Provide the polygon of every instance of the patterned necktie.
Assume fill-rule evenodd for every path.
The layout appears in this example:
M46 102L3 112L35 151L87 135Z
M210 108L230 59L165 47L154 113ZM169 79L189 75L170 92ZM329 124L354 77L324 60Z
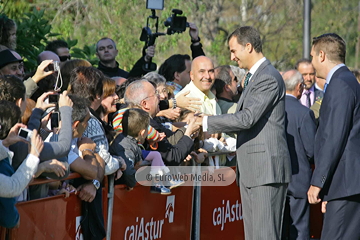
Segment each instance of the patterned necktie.
M311 101L310 96L311 92L308 90L307 89L305 93L306 97L306 105L309 109L311 106Z
M244 91L249 82L249 80L252 75L249 71L246 75L244 83Z

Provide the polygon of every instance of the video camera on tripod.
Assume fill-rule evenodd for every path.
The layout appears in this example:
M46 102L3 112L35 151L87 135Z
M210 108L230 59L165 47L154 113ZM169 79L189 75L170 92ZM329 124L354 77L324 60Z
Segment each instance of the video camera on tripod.
M147 9L151 9L152 15L148 16L147 19L146 27L143 28L141 33L140 40L146 43L143 49L143 53L149 46L155 45L155 41L158 36L167 35L164 33L158 32L159 18L156 14L155 10L163 10L164 4L164 0L147 0L146 5ZM184 11L177 9L173 9L172 12L173 13L164 23L165 26L168 27L167 32L168 35L184 32L189 25L185 16L180 16ZM145 72L156 71L157 65L153 63L151 57L148 62L144 64L143 69ZM155 32L153 33L150 27L150 19L155 20Z

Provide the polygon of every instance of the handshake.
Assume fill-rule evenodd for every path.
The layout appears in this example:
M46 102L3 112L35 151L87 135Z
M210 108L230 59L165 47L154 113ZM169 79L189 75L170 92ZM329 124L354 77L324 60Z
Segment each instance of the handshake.
M189 119L187 127L184 135L186 135L190 137L190 138L194 138L197 137L202 129L201 129L203 124L203 120L204 114L196 113L195 112L194 116Z

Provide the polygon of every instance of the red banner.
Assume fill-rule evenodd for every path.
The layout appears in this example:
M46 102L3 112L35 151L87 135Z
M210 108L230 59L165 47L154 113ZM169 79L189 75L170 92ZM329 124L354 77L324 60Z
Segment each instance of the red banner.
M167 195L163 195L154 193L150 193L150 187L137 185L132 191L127 191L123 185L115 186L112 231L112 239L137 240L163 239L182 240L191 239L192 210L193 198L193 187L187 186L181 186L171 190L173 194Z
M240 193L239 188L234 181L230 186L217 186L201 187L201 200L200 223L200 235L202 240L215 239L244 240L244 232ZM227 174L234 174L224 169L214 170L223 175L225 179Z
M70 197L66 198L62 195L19 203L16 206L20 215L20 225L18 229L11 229L11 239L31 240L66 239L73 239L78 240L82 239L80 226L81 212L81 201L76 194L71 194ZM102 194L103 202L103 207L104 219L106 223L107 209L107 191L104 187Z

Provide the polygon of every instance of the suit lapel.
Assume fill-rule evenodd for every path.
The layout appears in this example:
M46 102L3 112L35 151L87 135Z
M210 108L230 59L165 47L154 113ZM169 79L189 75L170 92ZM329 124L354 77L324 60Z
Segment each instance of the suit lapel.
M253 86L253 82L257 79L259 74L266 66L270 64L270 62L266 59L259 67L254 74L248 84L244 91L243 91L237 104L238 104L237 107L236 111L239 111L241 109L244 102L245 97L247 96L248 92L250 92L250 88Z

